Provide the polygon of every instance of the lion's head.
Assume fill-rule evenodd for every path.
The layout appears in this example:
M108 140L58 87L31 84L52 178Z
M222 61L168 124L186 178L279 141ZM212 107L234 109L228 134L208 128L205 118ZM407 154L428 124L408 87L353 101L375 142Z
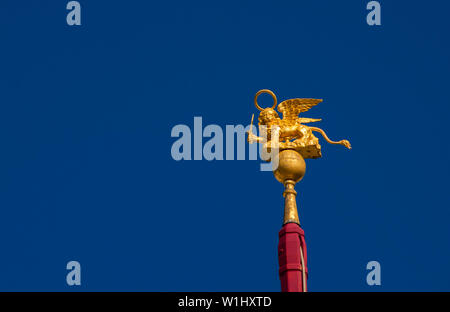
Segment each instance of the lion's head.
M280 118L278 114L274 109L270 108L265 108L267 109L262 110L258 118L259 124L262 125L268 125L274 123L276 120L280 120Z

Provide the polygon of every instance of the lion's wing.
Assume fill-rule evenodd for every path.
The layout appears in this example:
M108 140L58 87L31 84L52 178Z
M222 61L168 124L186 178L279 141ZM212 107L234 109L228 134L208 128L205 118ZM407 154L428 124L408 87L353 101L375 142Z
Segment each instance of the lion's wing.
M283 114L283 120L291 120L293 121L297 119L299 114L307 111L314 106L323 101L322 99L300 98L295 99L291 99L284 101L277 106L278 111Z

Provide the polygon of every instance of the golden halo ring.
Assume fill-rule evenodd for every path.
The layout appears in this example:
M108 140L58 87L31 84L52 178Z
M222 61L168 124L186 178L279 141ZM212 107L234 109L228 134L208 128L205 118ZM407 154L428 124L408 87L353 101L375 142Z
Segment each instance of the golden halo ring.
M277 99L274 93L270 90L266 89L262 89L255 94L254 101L256 108L260 110L261 111L265 110L259 106L257 100L258 96L263 93L266 93L271 95L274 101L274 103L272 107L270 108L274 109L276 107L277 103Z

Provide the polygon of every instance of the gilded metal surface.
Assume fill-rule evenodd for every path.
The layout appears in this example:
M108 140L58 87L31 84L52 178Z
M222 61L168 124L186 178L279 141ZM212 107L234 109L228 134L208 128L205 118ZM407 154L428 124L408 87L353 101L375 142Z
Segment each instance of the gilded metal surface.
M249 143L260 142L267 153L271 152L272 147L278 147L278 154L274 156L276 158L277 167L274 171L275 178L284 185L285 189L283 195L285 197L284 218L284 224L293 222L300 225L296 202L296 197L297 193L294 189L295 184L303 178L306 170L305 158L318 158L322 156L321 149L318 138L314 136L313 132L319 132L329 144L339 144L351 149L350 141L346 140L334 141L330 140L322 129L315 127L310 127L303 124L308 123L322 121L317 119L299 117L299 114L307 111L322 101L321 99L297 98L284 101L277 106L278 111L283 114L282 120L274 109L277 104L277 99L274 93L266 88L257 92L254 99L255 105L261 112L258 118L258 122L260 137L253 134L252 129L254 114L252 117L250 130L248 133L248 139ZM258 96L263 93L271 94L274 101L273 106L264 109L258 104L257 100Z
M306 164L301 154L294 150L283 150L276 156L278 159L278 165L274 172L275 179L284 184L285 189L283 195L285 199L284 212L284 219L283 224L290 223L295 223L300 224L297 210L296 197L297 193L294 188L295 184L302 179L306 171Z
M292 180L295 184L302 179L305 174L306 170L306 164L301 154L294 150L282 150L275 158L275 162L278 164L276 169L274 171L274 175L277 180L281 183L285 183L286 180Z
M286 180L284 184L285 188L283 195L285 197L284 218L283 224L290 223L295 223L300 224L299 220L297 207L296 202L296 198L297 192L294 190L295 182L291 180Z
M310 127L303 124L308 123L321 121L321 119L316 119L299 117L299 114L307 111L322 101L321 99L298 98L284 101L278 105L277 110L283 114L282 120L274 109L277 103L276 95L270 90L264 89L257 92L254 99L255 105L261 112L258 118L258 124L261 137L257 136L253 134L251 128L248 134L248 141L251 143L257 142L262 143L264 148L269 154L274 142L272 142L272 135L274 131L278 131L279 135L278 146L280 151L287 149L293 149L300 153L305 159L310 158L321 158L321 147L318 139L312 132L319 132L329 144L339 144L351 149L350 141L346 140L334 141L330 140L322 129L315 127ZM264 109L257 103L257 97L263 93L268 93L274 98L274 106Z

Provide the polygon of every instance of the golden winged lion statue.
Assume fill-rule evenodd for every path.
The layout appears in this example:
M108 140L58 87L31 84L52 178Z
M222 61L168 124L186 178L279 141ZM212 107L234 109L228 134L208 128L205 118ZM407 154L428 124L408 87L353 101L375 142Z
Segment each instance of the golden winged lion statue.
M257 136L252 133L253 122L254 114L252 117L250 129L248 132L248 143L260 142L269 153L276 143L280 151L288 149L295 150L301 154L304 159L311 158L321 158L321 148L318 138L314 136L313 132L319 132L329 144L339 144L351 149L350 141L346 140L334 141L330 140L322 129L304 125L305 123L318 122L322 119L303 118L298 115L307 111L322 101L321 99L301 98L290 99L280 103L277 108L283 115L282 120L274 109L277 104L277 99L274 93L266 88L257 92L254 99L255 105L261 112L258 118L258 124L261 137ZM274 101L273 106L264 109L259 106L257 100L258 96L263 93L267 93L271 95ZM275 137L278 137L277 142L273 142Z

